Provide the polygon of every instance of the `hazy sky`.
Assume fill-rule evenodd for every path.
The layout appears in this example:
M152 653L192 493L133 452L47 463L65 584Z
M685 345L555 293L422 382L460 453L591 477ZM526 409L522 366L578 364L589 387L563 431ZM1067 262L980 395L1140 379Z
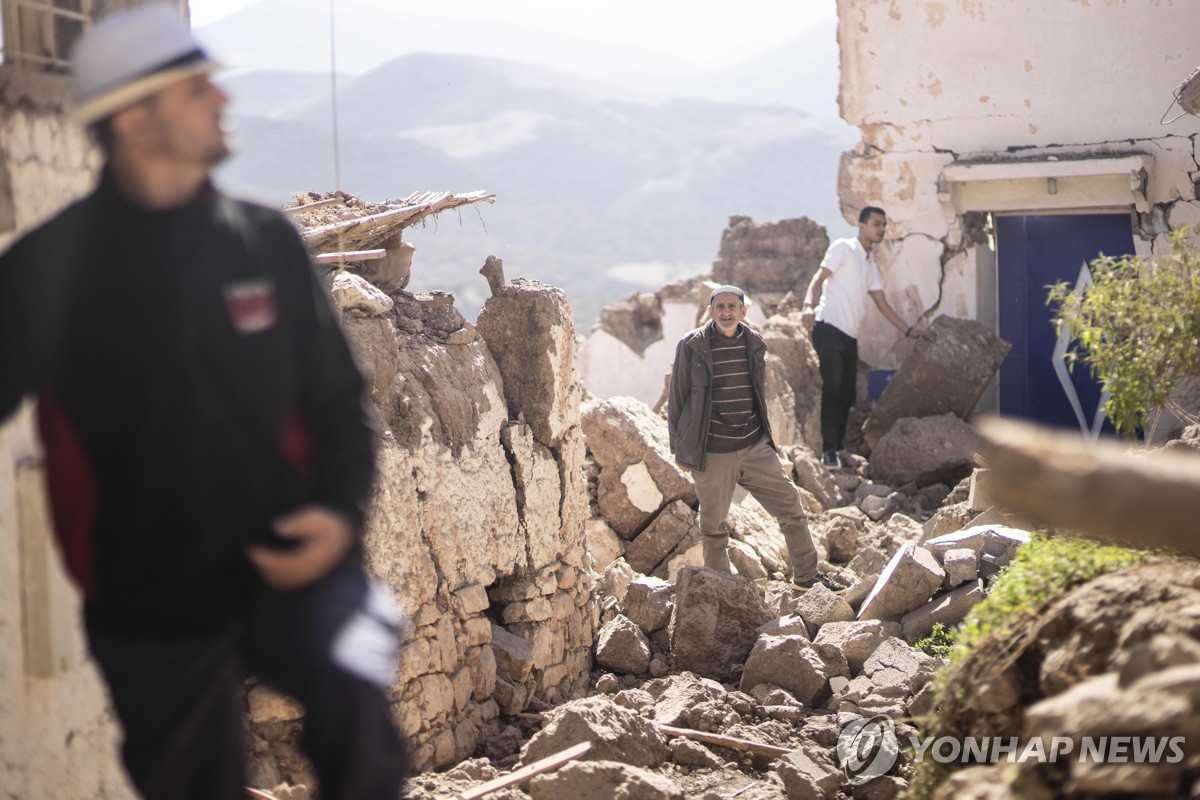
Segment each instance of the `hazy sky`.
M365 0L396 11L401 9L425 16L476 22L495 22L505 26L567 37L627 46L710 67L732 62L784 43L815 22L836 15L836 0L739 0L733 3L698 3L694 0L457 0L439 4L415 3L405 9L406 0ZM219 20L256 0L190 0L192 23L197 27Z

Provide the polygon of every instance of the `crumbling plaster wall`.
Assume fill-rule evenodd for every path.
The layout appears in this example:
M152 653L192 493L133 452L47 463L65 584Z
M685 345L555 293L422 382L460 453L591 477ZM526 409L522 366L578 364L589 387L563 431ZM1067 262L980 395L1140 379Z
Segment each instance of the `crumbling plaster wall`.
M976 273L979 221L944 203L938 192L938 177L949 164L985 160L1047 160L1144 152L1151 161L1145 197L1139 202L1136 244L1142 254L1165 248L1167 230L1200 222L1196 183L1200 178L1196 144L1200 121L1190 116L1166 126L1159 124L1176 85L1196 67L1195 31L1200 21L1200 7L1188 0L1076 0L1030 4L980 0L912 3L898 0L838 0L841 65L840 107L843 119L861 129L861 144L843 156L839 182L840 201L848 222L867 204L882 205L889 213L889 234L878 256L889 299L906 320L942 313L975 319L981 306ZM870 365L893 366L888 355L898 335L879 315L868 314L859 352ZM1025 213L1071 208L1069 182L1056 198L1030 198ZM1078 210L1096 209L1081 191ZM1126 208L1137 199L1131 191Z
M342 273L335 277L333 296L343 313L343 326L365 376L380 435L379 471L365 537L370 571L393 590L407 615L402 652L390 691L396 718L412 749L416 769L427 770L462 761L503 731L499 716L579 696L587 690L598 611L592 600L592 576L583 534L588 508L575 336L571 311L561 290L521 279L499 286L472 326L454 307L450 294L385 294L358 276ZM311 784L307 765L295 756L302 710L257 686L249 696L255 785L271 787L282 781Z

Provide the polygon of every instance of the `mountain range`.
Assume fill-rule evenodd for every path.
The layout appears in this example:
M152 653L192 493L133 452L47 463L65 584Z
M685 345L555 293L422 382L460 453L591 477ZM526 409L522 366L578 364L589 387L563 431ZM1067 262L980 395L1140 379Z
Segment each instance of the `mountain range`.
M337 75L305 70L302 56L317 48L321 30L284 27L271 38L287 38L287 46L261 46L254 60L221 80L230 95L236 154L219 171L223 186L277 204L296 191L342 189L374 203L426 190L495 192L496 204L468 207L405 233L417 249L411 290L451 290L464 314L473 318L488 290L478 270L488 254L503 257L507 275L535 278L564 288L584 333L603 305L635 290L652 290L673 278L709 270L730 215L768 220L807 215L840 235L846 226L838 214L836 176L840 155L856 138L819 98L836 96L837 57L832 24L803 32L796 41L719 72L683 72L651 64L604 80L547 66L469 53L404 52L389 59L358 57L365 71ZM197 32L217 53L240 52L263 15L280 14L280 0L265 1ZM345 0L337 7L365 31L357 49L367 52L390 33L369 5ZM335 159L332 89L336 85L337 153ZM348 27L339 16L339 42Z

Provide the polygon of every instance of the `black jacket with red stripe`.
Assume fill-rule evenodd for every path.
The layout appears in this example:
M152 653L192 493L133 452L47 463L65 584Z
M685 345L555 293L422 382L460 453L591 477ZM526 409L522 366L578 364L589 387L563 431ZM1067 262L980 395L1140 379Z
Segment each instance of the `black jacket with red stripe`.
M247 543L271 541L270 519L306 503L323 504L361 524L373 471L373 440L362 403L362 381L299 235L280 213L207 190L182 208L149 212L126 201L106 176L92 194L14 244L0 259L0 419L7 418L25 395L37 395L53 516L69 570L83 589L91 614L115 624L204 628L226 624L257 580L243 553Z

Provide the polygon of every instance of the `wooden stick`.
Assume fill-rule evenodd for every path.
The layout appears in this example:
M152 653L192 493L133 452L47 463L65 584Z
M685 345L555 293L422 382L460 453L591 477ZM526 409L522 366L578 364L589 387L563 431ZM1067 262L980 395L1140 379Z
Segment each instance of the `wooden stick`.
M341 197L334 197L299 206L283 209L284 215L294 215L303 214L318 209L332 206L345 204L345 198Z
M591 749L591 742L582 742L556 754L542 759L512 772L465 791L461 795L461 800L475 800L498 790L522 783L540 774L551 771L566 763L583 755Z
M1090 538L1154 548L1171 548L1188 555L1200 556L1200 542L1193 534L1195 521L1200 518L1200 460L1195 453L1165 452L1136 457L1124 446L1111 441L1087 442L1077 433L1068 434L1010 420L988 419L976 424L982 435L981 449L993 475L988 494L1002 511L1018 514L1034 523L1077 532Z
M727 747L733 749L774 757L783 757L793 752L791 749L778 747L722 735L702 732L688 729L659 725L658 729L668 736L675 736Z
M381 259L386 257L386 250L382 248L366 250L317 254L313 259L316 263L324 263L344 261L349 262L355 262Z

